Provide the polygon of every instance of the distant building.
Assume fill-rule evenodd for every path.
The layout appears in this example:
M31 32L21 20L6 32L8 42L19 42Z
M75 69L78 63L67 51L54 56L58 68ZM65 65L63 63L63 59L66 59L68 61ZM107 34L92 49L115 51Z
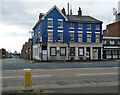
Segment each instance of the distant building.
M116 16L116 22L119 22L120 20L120 0L118 3L118 12Z
M109 59L120 58L120 21L118 22L112 23L108 25L107 26L106 30L103 31L103 58L105 59Z
M32 39L29 39L27 43L26 41L22 48L21 53L21 57L25 59L32 60Z
M2 59L7 58L6 54L6 50L3 48L1 49L0 50L0 59Z
M33 59L42 60L42 61L45 60L95 60L102 59L102 21L100 21L90 16L84 16L83 17L81 8L79 6L78 15L74 15L70 14L68 17L68 14L67 16L64 8L60 11L58 7L57 6L53 6L46 14L41 14L39 15L39 19L33 28L34 32L33 41Z

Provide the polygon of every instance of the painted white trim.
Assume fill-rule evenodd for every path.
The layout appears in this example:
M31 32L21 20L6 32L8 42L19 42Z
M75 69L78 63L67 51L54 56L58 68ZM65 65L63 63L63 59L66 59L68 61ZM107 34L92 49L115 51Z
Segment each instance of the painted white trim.
M74 33L76 31L69 31L70 33Z
M104 46L104 48L120 48L120 46Z
M53 30L47 29L48 30L46 31L53 32Z
M56 5L52 7L42 18L43 21L45 17L55 8L57 9L60 14L64 17L67 22L68 20L65 16L59 9Z
M86 32L89 33L93 33L91 32Z
M83 31L78 31L78 33L83 33Z
M120 39L120 37L103 37L103 39Z
M63 30L58 30L58 32L63 32Z
M53 20L53 18L46 18L49 20Z
M63 21L63 19L58 19L58 21Z
M100 34L100 32L95 32L95 34Z

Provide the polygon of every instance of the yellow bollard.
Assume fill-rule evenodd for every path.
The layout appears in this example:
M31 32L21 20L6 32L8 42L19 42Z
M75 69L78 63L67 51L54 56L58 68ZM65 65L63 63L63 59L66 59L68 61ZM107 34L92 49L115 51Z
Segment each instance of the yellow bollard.
M24 90L32 90L32 86L31 83L32 85L31 79L32 81L31 76L31 69L24 69Z

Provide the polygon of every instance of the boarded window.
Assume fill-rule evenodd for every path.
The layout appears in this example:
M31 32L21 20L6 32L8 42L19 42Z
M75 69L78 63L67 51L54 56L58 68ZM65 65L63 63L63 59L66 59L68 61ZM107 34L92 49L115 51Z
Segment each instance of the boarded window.
M100 42L99 34L96 34L96 42Z
M82 42L82 33L78 33L78 42Z
M48 31L48 41L53 41L53 32L52 31Z
M75 56L75 47L70 47L70 56Z
M63 32L58 32L58 41L63 41Z
M91 42L91 33L87 33L87 42Z

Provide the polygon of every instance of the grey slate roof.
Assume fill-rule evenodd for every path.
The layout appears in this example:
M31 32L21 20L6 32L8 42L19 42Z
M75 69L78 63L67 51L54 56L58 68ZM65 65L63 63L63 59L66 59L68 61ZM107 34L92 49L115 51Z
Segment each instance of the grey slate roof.
M73 15L69 15L69 21L71 22L75 22L88 23L102 23L102 21L96 19L90 16L85 16ZM67 17L68 19L68 16Z

